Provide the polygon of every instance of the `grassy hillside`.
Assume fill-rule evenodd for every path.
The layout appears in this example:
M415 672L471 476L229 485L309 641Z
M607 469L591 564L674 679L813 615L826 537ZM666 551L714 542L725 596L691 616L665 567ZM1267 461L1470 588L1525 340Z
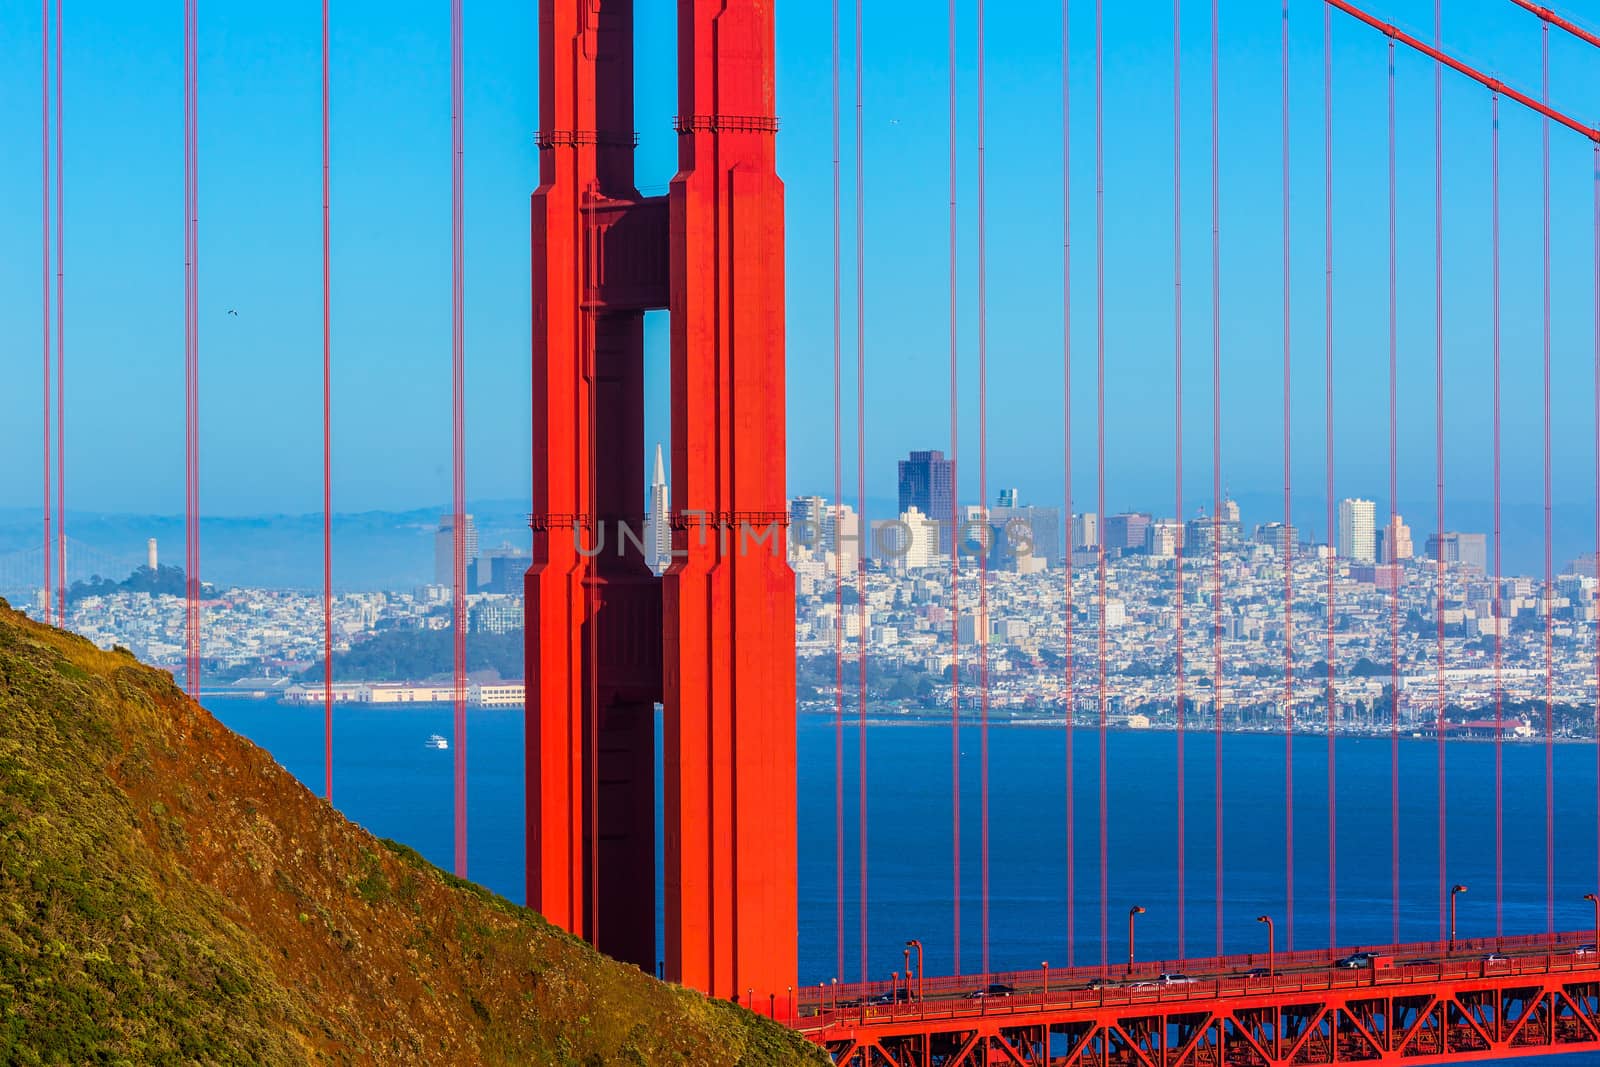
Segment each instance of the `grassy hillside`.
M0 1063L315 1063L767 1065L825 1063L806 1042L751 1014L662 983L603 957L522 908L441 872L402 846L376 839L331 810L253 745L226 730L176 688L171 678L119 653L102 653L81 639L32 623L0 601Z

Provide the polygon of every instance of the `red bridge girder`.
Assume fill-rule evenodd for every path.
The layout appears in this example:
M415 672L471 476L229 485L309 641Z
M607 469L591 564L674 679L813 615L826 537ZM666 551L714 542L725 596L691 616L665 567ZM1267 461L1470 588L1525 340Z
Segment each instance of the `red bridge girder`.
M1600 954L1576 948L1593 935L1584 932L1545 939L1507 939L1508 959L1486 961L1482 943L1458 943L1457 954L1424 964L1347 971L1333 966L1338 953L1325 953L1323 964L1261 978L1229 973L1180 985L1120 984L1091 989L1058 983L1046 989L1044 972L1005 976L1016 991L1005 997L972 999L960 997L828 1010L826 1005L802 1004L802 1029L843 1067L1267 1067L1307 1067L1345 1063L1446 1062L1600 1050ZM1391 950L1397 961L1441 946L1414 945ZM1192 961L1199 971L1234 961ZM1531 952L1528 941L1544 941L1546 952Z

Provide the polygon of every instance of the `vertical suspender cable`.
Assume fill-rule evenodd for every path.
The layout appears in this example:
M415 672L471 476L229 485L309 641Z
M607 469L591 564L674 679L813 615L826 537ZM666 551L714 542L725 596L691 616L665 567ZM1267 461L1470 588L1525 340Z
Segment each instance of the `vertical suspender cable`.
M950 511L951 689L951 770L952 924L953 974L961 974L961 805L960 732L960 537L958 481L958 240L957 193L958 171L957 119L957 0L948 0L948 55L949 77L948 99L949 235L950 478Z
M1211 341L1212 353L1213 579L1213 674L1212 678L1214 785L1214 879L1216 956L1224 955L1224 838L1223 709L1222 683L1223 667L1223 548L1221 450L1220 211L1219 78L1218 17L1220 0L1212 0L1211 11Z
M1553 629L1552 500L1551 401L1551 300L1550 120L1546 115L1542 120L1542 258L1543 277L1542 300L1543 336L1543 494L1544 576L1542 606L1544 622L1545 680L1545 829L1546 921L1547 933L1554 933L1555 881L1554 867L1555 859L1553 738ZM1549 22L1542 25L1542 102L1549 103Z
M332 525L331 492L332 457L331 420L331 246L329 99L329 0L323 0L321 14L322 249L323 433L323 553L324 585L323 589L324 655L324 743L325 796L331 803L333 784L332 562Z
M464 211L464 180L462 0L451 0L452 194L452 338L454 581L453 610L454 666L454 874L464 878L467 873L466 710L466 659L465 654L467 547L465 528L464 266L463 245Z
M186 610L187 684L190 695L198 700L200 688L200 610L199 415L198 242L198 0L186 0L186 239L187 251L186 276L186 399L187 403Z
M1324 6L1324 199L1325 409L1325 465L1326 525L1331 546L1326 558L1327 598L1325 657L1327 666L1326 689L1327 737L1328 943L1330 948L1337 945L1337 810L1336 737L1338 714L1335 663L1336 582L1337 563L1333 549L1333 533L1336 528L1334 465L1334 294L1333 155L1332 30L1331 9Z
M1389 501L1387 526L1393 531L1397 518L1397 357L1398 343L1397 320L1397 197L1395 120L1396 98L1394 41L1388 42L1387 84L1388 118L1388 357L1389 426L1388 431ZM1398 662L1398 590L1392 581L1389 592L1391 653L1390 705L1391 807L1392 944L1399 942L1400 863L1398 731L1399 727Z
M1493 93L1491 105L1492 293L1493 405L1492 426L1493 448L1493 501L1494 571L1493 592L1495 693L1494 697L1495 883L1496 937L1503 936L1504 890L1503 730L1504 726L1502 562L1501 531L1501 344L1500 267L1500 150L1499 93Z
M65 482L65 399L64 228L64 147L62 43L63 33L62 10L63 0L55 0L55 136L56 304L56 475L57 505L56 510L57 624L65 627L68 602L68 568L66 534Z
M1105 315L1104 253L1105 237L1104 208L1104 96L1103 79L1104 53L1103 14L1104 0L1096 0L1095 59L1096 219L1097 477L1097 521L1103 524L1105 519ZM1098 547L1098 589L1097 600L1098 634L1099 866L1099 930L1102 970L1109 964L1108 923L1107 749L1107 630L1106 621L1107 569L1105 537L1102 529Z
M1185 958L1186 931L1185 806L1186 797L1185 754L1184 561L1183 448L1182 196L1181 137L1181 0L1173 0L1173 56L1174 68L1173 101L1174 137L1173 148L1174 230L1174 353L1175 419L1174 428L1175 515L1178 528L1175 540L1175 614L1176 779L1177 813L1175 832L1175 846L1177 862L1177 942L1179 959Z
M834 497L833 544L835 575L835 803L836 979L844 975L845 949L844 773L843 768L844 726L843 644L845 627L843 602L844 574L842 430L841 225L841 118L839 0L832 1L833 195L833 311L834 431ZM858 525L856 551L862 550Z
M988 584L989 544L995 534L988 520L987 469L987 283L986 260L985 79L985 2L976 0L977 167L976 172L977 221L978 411L978 474L980 510L985 530L985 550L979 560L979 614L981 621L977 635L980 685L981 923L982 972L986 974L990 971L990 870L989 641L990 633Z
M1593 299L1595 384L1596 526L1595 557L1598 577L1600 574L1600 145L1593 150L1593 243L1594 255L1593 274L1594 288ZM1597 623L1596 646L1596 699L1595 724L1597 775L1597 820L1600 820L1600 623ZM1597 828L1597 867L1600 867L1600 828Z
M1436 718L1437 804L1438 818L1438 939L1442 941L1446 935L1448 884L1448 802L1446 768L1446 708L1444 608L1445 576L1442 543L1445 517L1444 398L1444 233L1443 226L1442 63L1436 60L1434 72L1434 150L1435 282L1436 530L1442 534L1436 541L1436 636L1438 684ZM1442 51L1442 21L1440 0L1434 0L1435 48Z
M857 470L860 531L864 538L869 531L866 502L865 458L866 388L865 368L866 352L865 319L865 206L862 0L857 0L855 14L856 203L857 397ZM866 724L868 703L867 660L868 641L866 559L864 550L857 553L858 683L858 840L860 883L860 961L861 981L867 981L869 948Z
M1293 585L1294 543L1291 502L1291 276L1289 58L1289 0L1283 0L1281 37L1283 294L1283 443L1284 521L1283 542L1284 586L1284 684L1285 868L1286 948L1294 951L1294 786L1293 763L1294 713Z
M1074 629L1075 618L1072 526L1073 512L1071 331L1071 181L1070 0L1062 0L1062 144L1063 174L1062 197L1063 219L1063 346L1064 511L1068 526L1065 539L1064 568L1064 654L1065 662L1063 720L1065 742L1064 765L1066 909L1066 966L1075 966L1076 923L1076 858L1074 784L1074 720L1076 707Z
M43 549L42 564L43 590L42 617L46 623L50 621L54 602L52 556L54 539L52 526L51 419L51 328L49 275L50 271L50 120L49 95L50 69L50 17L49 0L41 0L41 256L42 342L42 425Z

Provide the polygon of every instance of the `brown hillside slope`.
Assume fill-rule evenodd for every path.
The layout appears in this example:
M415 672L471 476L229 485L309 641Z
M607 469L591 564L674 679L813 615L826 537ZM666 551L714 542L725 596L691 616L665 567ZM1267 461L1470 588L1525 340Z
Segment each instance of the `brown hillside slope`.
M602 957L524 909L444 874L401 846L375 839L308 792L263 751L226 730L179 691L169 676L27 620L0 601L0 1063L692 1064L698 1066L824 1063L817 1051L783 1029L724 1003L709 1001Z

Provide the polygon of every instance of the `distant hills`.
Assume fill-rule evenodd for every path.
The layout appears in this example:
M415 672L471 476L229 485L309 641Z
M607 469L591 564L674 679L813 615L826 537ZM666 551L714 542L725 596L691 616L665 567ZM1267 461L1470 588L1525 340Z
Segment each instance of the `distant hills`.
M179 691L170 676L142 666L124 652L100 652L83 639L29 621L0 601L0 994L0 1063L680 1064L707 1067L825 1064L821 1052L782 1028L725 1002L709 1000L607 959L529 911L433 868L407 847L374 838L305 789L264 751L231 733Z
M202 580L219 588L237 586L313 590L322 586L322 521L321 514L204 517L201 524ZM434 536L443 506L408 510L336 514L334 522L334 573L336 590L408 590L434 580ZM99 577L120 581L146 561L146 540L156 537L162 564L183 564L183 516L73 512L68 515L68 532L73 541L87 547L68 556L73 582L110 569ZM486 550L506 541L525 548L530 542L526 501L479 501L468 506L478 527L480 548ZM0 557L34 551L40 542L40 516L32 509L0 509Z

